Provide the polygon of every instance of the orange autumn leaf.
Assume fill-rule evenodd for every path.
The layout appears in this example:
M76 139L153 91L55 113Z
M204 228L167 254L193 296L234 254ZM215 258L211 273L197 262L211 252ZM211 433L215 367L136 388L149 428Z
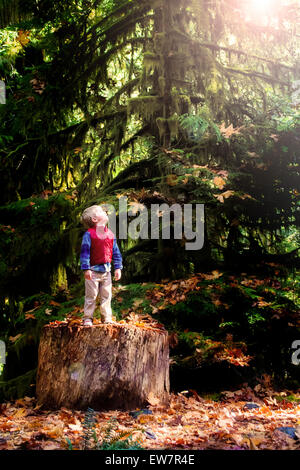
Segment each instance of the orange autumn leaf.
M26 31L20 30L18 32L17 41L19 41L22 46L26 46L30 40L28 36L30 35L30 31Z
M40 305L35 306L33 309L32 309L25 312L24 313L25 315L31 313L37 309L38 309Z
M51 192L53 191L47 190L45 190L40 193L40 197L43 199L48 199L48 196L54 193Z
M131 436L131 432L129 432L125 434L118 438L120 439L117 439L121 441L125 440Z
M236 128L235 129L231 123L226 129L225 123L223 122L219 128L221 133L224 137L228 138L235 134L240 134L240 130L244 127L243 126Z
M169 186L175 186L177 183L177 176L173 174L171 174L166 176L166 181Z
M230 197L234 194L234 191L230 190L223 192L222 195L224 198L225 199L229 198Z
M25 314L25 318L26 320L31 319L36 319L35 315L30 313L26 313L28 314Z
M154 392L150 392L148 395L147 400L148 401L150 405L154 406L159 404L160 402L159 398L155 397L153 393Z
M212 274L202 274L202 277L207 280L211 280L216 279L222 276L223 274L216 270L215 270L210 273Z
M138 418L138 422L141 424L145 424L153 420L153 416L151 415L139 415Z
M77 326L81 325L81 318L71 318L68 322L68 326L74 326L79 325Z
M51 305L60 307L61 305L61 304L55 301L52 300L48 303Z
M45 82L37 78L33 78L30 82L34 91L39 94L42 94L44 91L46 84Z
M220 194L213 194L214 198L215 196L222 204L224 201L224 199L226 199L234 195L235 194L234 191L230 190L226 191Z
M19 334L13 337L14 336L11 336L9 338L9 340L14 343L16 340L22 336L22 334Z
M49 438L55 439L61 437L63 434L64 427L62 423L61 425L56 425L58 426L54 427L50 430L45 430L45 432Z
M251 195L247 194L243 194L238 196L242 199L251 198L249 199L254 199Z
M215 178L214 176L213 182L219 189L223 189L224 185L225 187L226 182L222 177L218 176L216 176Z
M21 408L19 409L15 412L14 413L12 416L14 417L12 418L18 418L26 416L27 414L28 413L26 408Z
M272 305L272 303L271 302L267 302L262 300L259 300L256 304L259 308L264 307L266 307Z
M178 445L184 445L185 444L185 440L181 438L178 439L174 442Z

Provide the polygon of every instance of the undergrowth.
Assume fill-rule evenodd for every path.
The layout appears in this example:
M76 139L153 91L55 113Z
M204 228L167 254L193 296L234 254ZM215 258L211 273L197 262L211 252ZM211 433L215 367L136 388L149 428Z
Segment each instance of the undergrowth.
M138 440L134 440L132 434L127 431L118 431L118 422L115 418L111 418L106 428L101 433L104 437L99 441L96 431L96 419L95 412L92 408L88 408L85 415L83 426L83 433L81 437L82 444L81 447L82 450L142 450L143 448ZM74 450L71 441L67 438L68 450Z

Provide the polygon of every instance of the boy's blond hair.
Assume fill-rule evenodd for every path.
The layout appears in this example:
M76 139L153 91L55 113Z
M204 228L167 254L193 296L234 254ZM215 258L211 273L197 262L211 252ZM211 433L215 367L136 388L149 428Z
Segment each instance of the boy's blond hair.
M81 218L81 222L86 226L89 228L95 227L93 226L95 225L92 220L92 219L95 215L97 209L98 210L100 208L103 210L102 206L98 205L94 205L85 209L82 214Z

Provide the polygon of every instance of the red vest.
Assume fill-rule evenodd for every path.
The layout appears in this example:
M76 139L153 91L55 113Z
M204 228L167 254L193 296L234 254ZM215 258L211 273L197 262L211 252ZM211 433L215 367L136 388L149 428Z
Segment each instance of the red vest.
M103 234L98 234L95 227L87 229L91 236L90 259L90 266L107 263L108 262L110 263L112 259L113 249L114 235L112 231L106 226Z

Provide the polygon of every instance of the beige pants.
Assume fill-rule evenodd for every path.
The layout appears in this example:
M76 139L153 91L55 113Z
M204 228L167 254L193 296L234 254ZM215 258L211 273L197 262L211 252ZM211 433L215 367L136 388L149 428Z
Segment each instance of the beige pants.
M103 321L111 321L112 317L111 304L112 293L112 289L111 272L100 272L92 271L92 280L85 279L85 293L84 314L83 319L92 319L96 305L96 299L99 294L100 300L100 311Z

